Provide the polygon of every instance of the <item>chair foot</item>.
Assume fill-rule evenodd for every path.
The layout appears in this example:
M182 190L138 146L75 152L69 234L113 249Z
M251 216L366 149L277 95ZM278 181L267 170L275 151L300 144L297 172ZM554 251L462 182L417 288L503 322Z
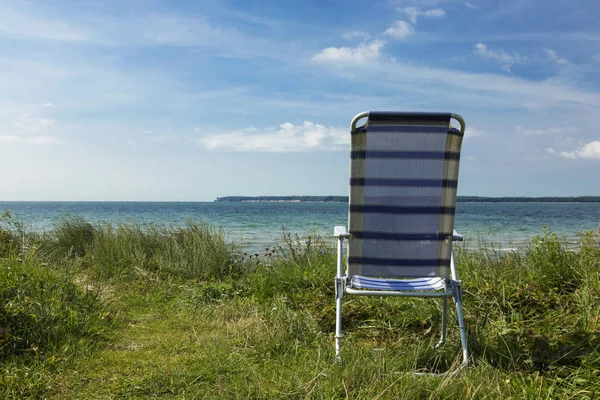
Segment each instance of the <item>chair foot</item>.
M463 361L461 365L464 367L469 365L470 358L468 350L467 338L466 331L463 314L462 305L462 282L458 281L455 288L455 296L457 313L459 328L463 357Z
M337 361L341 360L340 351L341 353L341 345L342 337L340 334L339 336L335 336L335 357Z
M448 313L448 297L444 297L442 303L442 318L441 335L440 340L435 346L436 349L442 346L446 341L446 336Z

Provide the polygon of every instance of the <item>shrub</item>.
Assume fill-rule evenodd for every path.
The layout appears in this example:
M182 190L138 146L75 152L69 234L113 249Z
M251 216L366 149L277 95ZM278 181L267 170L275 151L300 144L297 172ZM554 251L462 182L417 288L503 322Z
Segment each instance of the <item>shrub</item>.
M76 285L68 274L56 272L36 263L23 263L13 259L0 260L0 359L13 356L36 355L49 356L69 349L70 353L89 348L93 344L103 339L111 322L110 314L105 310L96 294L82 289Z

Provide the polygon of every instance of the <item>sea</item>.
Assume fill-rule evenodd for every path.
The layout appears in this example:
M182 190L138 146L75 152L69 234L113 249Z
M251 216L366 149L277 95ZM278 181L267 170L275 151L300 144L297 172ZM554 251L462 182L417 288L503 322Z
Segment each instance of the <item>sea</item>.
M333 242L333 226L347 224L348 203L302 202L295 203L289 202L0 202L0 213L10 209L13 219L18 219L30 230L41 232L51 230L56 222L66 215L80 216L93 223L135 222L142 224L159 224L171 226L181 226L190 220L205 221L223 230L228 240L249 251L281 244L282 228L293 235L297 234L302 238L316 235ZM454 228L465 237L470 246L492 248L501 251L511 251L525 246L533 237L549 232L555 232L567 246L577 247L581 231L599 230L600 218L600 203L478 203L458 202Z

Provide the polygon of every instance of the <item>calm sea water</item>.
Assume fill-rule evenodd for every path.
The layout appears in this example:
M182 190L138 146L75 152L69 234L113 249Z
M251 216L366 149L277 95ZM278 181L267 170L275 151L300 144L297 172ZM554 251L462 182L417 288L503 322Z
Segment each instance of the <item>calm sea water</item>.
M304 236L316 232L324 236L332 234L334 225L347 225L347 203L265 203L182 202L0 202L0 212L9 209L32 229L38 231L49 230L60 217L69 214L79 215L91 222L104 221L108 222L127 221L173 225L183 225L188 219L202 219L224 229L227 237L248 249L255 249L276 243L281 237L281 227L285 226L287 231ZM542 232L542 227L547 226L570 244L577 244L579 232L586 230L596 230L600 221L600 203L458 203L455 225L456 229L474 243L506 249L513 248Z

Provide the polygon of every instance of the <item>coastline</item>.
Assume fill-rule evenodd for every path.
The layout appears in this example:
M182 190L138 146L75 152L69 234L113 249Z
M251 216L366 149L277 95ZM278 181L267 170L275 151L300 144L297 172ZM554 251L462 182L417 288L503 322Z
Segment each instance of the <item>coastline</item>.
M457 196L457 202L464 203L600 203L600 196L544 197L495 197L473 196ZM297 203L301 202L344 203L348 202L348 196L225 196L223 197L218 197L212 202L290 202Z

